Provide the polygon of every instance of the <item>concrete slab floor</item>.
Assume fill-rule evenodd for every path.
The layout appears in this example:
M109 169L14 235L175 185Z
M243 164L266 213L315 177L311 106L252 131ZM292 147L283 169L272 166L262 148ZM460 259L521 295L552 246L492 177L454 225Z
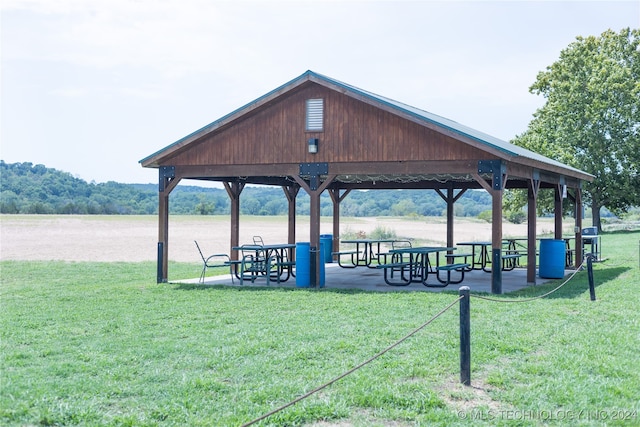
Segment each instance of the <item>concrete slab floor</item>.
M476 270L465 273L465 277L462 283L441 288L427 287L419 283L413 283L407 286L390 286L385 283L382 270L364 267L350 268L341 268L337 263L325 264L325 289L352 289L383 292L396 291L420 291L429 292L456 291L462 286L469 286L472 292L485 293L491 293L491 273ZM502 276L502 293L509 293L530 286L535 286L527 283L526 268L517 268L511 271L503 271ZM205 278L204 285L217 285L240 286L240 281L236 278L232 284L231 275L220 275ZM269 286L273 287L296 288L295 276L286 281L279 284L272 280ZM253 283L244 280L244 286L262 287L267 286L266 279L260 278ZM199 278L184 280L170 282L179 283L198 284ZM536 277L536 286L551 280ZM437 283L435 277L429 276L429 283ZM569 274L570 270L565 270L565 274Z

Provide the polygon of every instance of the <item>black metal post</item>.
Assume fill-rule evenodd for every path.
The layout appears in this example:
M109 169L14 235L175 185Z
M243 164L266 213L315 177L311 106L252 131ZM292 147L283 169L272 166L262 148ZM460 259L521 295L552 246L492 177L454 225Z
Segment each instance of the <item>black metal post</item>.
M317 247L310 247L310 288L314 288L318 287L317 277L318 267L317 261L318 251Z
M590 293L590 297L591 301L596 301L595 288L593 274L593 254L588 254L587 257L587 262L588 276Z
M502 294L502 270L501 272L502 264L501 254L502 250L500 249L492 249L492 279L491 292L494 294Z
M163 281L163 242L158 242L157 251L157 283L162 283Z
M471 367L470 328L470 288L467 286L463 286L459 288L459 294L462 298L460 300L460 379L462 384L469 386L471 385L470 376L471 378Z

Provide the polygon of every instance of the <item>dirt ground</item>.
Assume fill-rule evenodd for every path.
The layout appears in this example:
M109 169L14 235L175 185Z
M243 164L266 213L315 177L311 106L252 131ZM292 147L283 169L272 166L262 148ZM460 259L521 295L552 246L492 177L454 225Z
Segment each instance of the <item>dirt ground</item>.
M157 256L158 220L156 216L79 216L45 215L0 215L0 260L53 260L76 261L155 261ZM170 220L169 239L169 260L183 262L202 262L193 241L198 241L205 254L230 252L230 228L229 217L204 216L172 216ZM386 218L342 218L341 223L341 233L368 234L378 227L394 232L397 238L411 238L422 244L444 244L446 240L446 219L437 217L412 219ZM265 243L282 243L287 241L286 217L242 217L240 224L240 243L251 243L253 235L261 235ZM455 242L491 240L491 224L474 219L461 219L457 218L454 227ZM503 236L508 237L526 236L528 226L504 223ZM296 241L309 241L308 218L299 218L296 227ZM553 224L549 221L538 222L538 234L551 233ZM321 234L332 234L331 218L323 218ZM572 229L572 224L565 223L565 228Z

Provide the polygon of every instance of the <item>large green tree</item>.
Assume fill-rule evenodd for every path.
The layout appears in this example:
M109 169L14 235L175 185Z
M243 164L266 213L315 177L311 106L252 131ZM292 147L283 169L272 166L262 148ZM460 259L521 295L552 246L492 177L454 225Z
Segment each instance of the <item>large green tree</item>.
M516 137L514 143L587 172L595 176L593 182L584 184L584 200L591 203L593 224L601 230L600 209L606 207L615 214L624 213L629 207L640 205L640 30L627 28L617 33L610 29L599 36L580 37L561 52L559 59L544 71L539 73L535 82L530 89L531 93L544 96L547 103L537 111L526 132Z

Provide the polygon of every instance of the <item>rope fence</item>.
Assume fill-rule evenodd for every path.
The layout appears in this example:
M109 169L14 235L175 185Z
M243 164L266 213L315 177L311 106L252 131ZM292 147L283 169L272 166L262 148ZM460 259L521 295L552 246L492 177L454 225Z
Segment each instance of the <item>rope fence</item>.
M469 286L460 286L458 298L453 301L424 323L397 341L363 362L340 375L306 393L287 403L269 412L242 425L242 427L247 427L255 424L303 400L324 389L369 364L419 332L459 302L460 312L460 380L463 385L471 386L471 369L470 304L470 297L476 298L493 302L505 303L528 302L544 298L556 292L572 280L578 272L583 269L584 261L564 282L552 290L539 296L523 299L500 299L470 294ZM587 263L591 300L595 300L592 265L593 257L588 255Z
M471 295L472 297L485 300L494 302L509 303L513 303L528 302L544 298L554 293L560 289L573 279L576 274L581 271L584 265L584 261L580 266L576 268L574 272L562 283L558 286L552 290L542 295L525 299L500 299L482 296L480 295Z
M324 389L345 377L365 366L399 345L426 327L451 308L464 297L460 296L427 321L402 338L378 353L370 358L342 374L316 388L295 399L290 402L275 409L247 423L242 425L242 427L247 427L265 419L275 414Z

